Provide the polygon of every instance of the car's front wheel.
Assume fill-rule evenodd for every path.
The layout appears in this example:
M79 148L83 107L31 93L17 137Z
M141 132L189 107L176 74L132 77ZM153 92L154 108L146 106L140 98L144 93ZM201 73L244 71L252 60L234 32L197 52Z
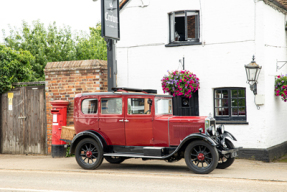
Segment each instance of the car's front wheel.
M201 141L195 141L190 143L185 150L184 154L186 163L190 170L191 170L195 173L200 174L207 174L213 171L216 167L218 163L218 153L215 147L211 146L211 145L204 141L200 140Z
M76 147L75 154L76 160L77 162L82 168L87 169L95 169L99 167L102 163L103 159L103 150L101 146L93 139L89 138L85 138L78 143Z
M219 159L219 161L217 167L219 169L224 169L232 165L235 159L234 157L231 157L231 154L227 154L225 155L221 155ZM234 146L232 142L227 139L225 140L225 144L226 144L228 149L234 149Z
M126 158L121 157L107 156L105 157L104 157L106 161L107 161L112 164L118 164L122 163L125 159Z

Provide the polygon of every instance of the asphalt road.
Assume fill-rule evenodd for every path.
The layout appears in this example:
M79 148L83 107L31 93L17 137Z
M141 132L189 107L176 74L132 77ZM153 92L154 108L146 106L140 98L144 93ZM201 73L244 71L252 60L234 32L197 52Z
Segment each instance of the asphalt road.
M194 174L188 170L183 160L175 163L167 163L163 161L143 161L139 159L129 159L119 165L108 164L105 160L99 169L90 171L81 169L77 164L74 158L66 158L54 159L49 156L38 156L0 155L0 191L39 191L43 192L50 191L146 191L244 191L287 191L287 163L265 163L256 161L244 160L236 160L234 164L229 168L224 170L215 169L212 173L205 175L200 175Z

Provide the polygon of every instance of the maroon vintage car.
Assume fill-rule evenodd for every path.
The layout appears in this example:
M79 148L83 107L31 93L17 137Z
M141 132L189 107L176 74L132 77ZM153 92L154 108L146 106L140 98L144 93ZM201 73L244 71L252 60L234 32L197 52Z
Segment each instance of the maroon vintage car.
M71 153L75 154L78 164L85 169L95 169L100 166L104 158L111 163L118 164L129 158L141 158L145 160L151 159L164 160L171 162L185 158L186 164L193 172L202 174L211 172L216 168L224 169L230 166L237 155L238 148L235 148L230 139L237 140L229 132L225 131L223 125L216 127L215 119L210 117L194 116L173 116L172 96L156 94L156 90L141 89L113 88L114 92L83 93L76 95L74 102L74 124L77 135L73 139L71 143Z

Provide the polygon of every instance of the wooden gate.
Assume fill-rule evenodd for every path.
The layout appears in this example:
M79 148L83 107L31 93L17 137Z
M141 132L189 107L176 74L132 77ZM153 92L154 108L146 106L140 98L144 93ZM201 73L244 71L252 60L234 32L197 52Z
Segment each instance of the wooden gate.
M18 154L47 154L46 117L45 102L45 86L29 86L27 87L22 87L16 88L8 92L3 94L0 98L1 103L0 108L0 125L1 140L0 142L1 146L0 147L1 153Z

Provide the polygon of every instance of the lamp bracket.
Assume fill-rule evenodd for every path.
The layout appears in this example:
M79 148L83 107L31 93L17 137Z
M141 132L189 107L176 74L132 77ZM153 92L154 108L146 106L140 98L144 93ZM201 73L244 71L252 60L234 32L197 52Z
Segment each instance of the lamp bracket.
M287 65L287 61L276 61L276 72L282 68L286 63ZM283 65L279 67L279 63L283 63Z

